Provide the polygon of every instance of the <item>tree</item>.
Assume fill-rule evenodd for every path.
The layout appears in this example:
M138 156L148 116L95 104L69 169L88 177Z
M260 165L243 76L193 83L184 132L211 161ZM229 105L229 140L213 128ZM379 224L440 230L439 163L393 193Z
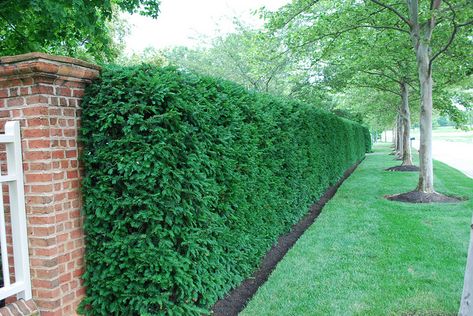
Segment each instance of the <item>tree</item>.
M419 9L419 0L407 0L407 5L408 13L407 17L402 14L390 5L382 3L377 0L371 0L376 4L385 8L399 17L402 22L409 27L413 47L416 57L419 76L421 99L420 126L420 164L419 181L416 190L425 193L434 193L433 179L432 148L432 111L433 107L432 92L433 87L432 70L433 62L451 46L461 28L473 24L473 20L466 20L465 17L472 16L473 10L470 1L457 1L456 7L444 0L433 0L426 4L425 0ZM432 37L434 31L440 19L449 24L451 30L447 36L448 38L442 47L433 52ZM462 13L463 17L458 17L457 10L467 11ZM446 5L445 11L441 12L442 2Z
M0 0L0 55L13 55L37 51L56 54L62 54L74 57L88 57L97 61L105 61L113 59L117 54L117 48L113 41L114 35L122 30L120 23L111 23L118 21L117 11L125 11L131 13L138 13L156 18L159 12L159 0L133 0L129 1L119 0L43 0L39 1L31 0Z
M213 40L211 47L199 47L195 49L191 49L184 47L179 47L164 53L169 61L182 67L192 69L204 74L218 76L241 84L248 88L264 92L274 92L280 94L288 94L287 78L290 72L291 61L290 56L281 53L281 42L270 34L249 28L241 24L237 24L237 32L219 37Z
M183 68L191 69L200 73L219 77L239 83L247 88L263 92L287 96L312 104L317 107L329 110L333 108L333 104L321 85L316 84L317 72L313 71L311 62L304 58L300 59L290 53L280 38L269 32L251 28L236 20L236 32L214 39L211 44L194 48L178 47L162 53L169 62Z
M286 42L296 51L314 43L318 45L319 50L330 45L344 34L359 30L396 31L399 35L394 37L393 45L410 43L413 50L416 62L421 99L420 124L421 125L420 168L418 185L415 190L420 200L425 201L426 196L439 196L434 192L431 147L432 140L432 113L433 97L432 93L434 61L447 54L452 48L459 47L458 51L467 51L464 45L471 42L471 38L463 31L473 25L473 20L468 20L473 14L473 8L469 0L459 0L453 6L450 2L443 0L422 1L419 5L419 0L406 0L406 2L395 0L383 0L347 1L341 2L300 0L282 8L278 13L272 15L272 25L278 28L291 29L291 35ZM462 72L461 66L456 64L456 70ZM384 58L390 56L383 53Z
M396 115L396 111L393 109L398 101L398 96L392 94L367 87L363 87L359 88L354 88L346 89L342 92L335 94L334 101L337 105L333 111L336 112L339 110L346 111L353 114L350 119L361 117L363 122L369 125L373 131L381 132L391 127Z
M149 64L160 67L165 66L169 63L167 59L164 55L163 52L153 47L146 47L142 52L138 53L134 53L130 55L121 54L117 59L117 63L121 65L137 65L145 63L145 64Z
M325 82L338 91L348 88L366 88L397 96L399 101L393 103L381 102L377 105L386 111L395 111L399 122L396 126L398 134L396 152L402 163L401 167L410 166L410 170L414 171L410 146L410 125L411 119L409 101L409 90L419 90L416 84L414 68L415 64L411 57L410 47L406 45L399 45L395 46L391 44L393 37L392 32L379 32L375 30L369 30L365 32L356 29L353 33L340 35L337 40L337 44L332 47L326 59L328 64L324 71ZM404 168L394 167L389 170L407 170ZM379 45L379 42L386 43L386 45Z

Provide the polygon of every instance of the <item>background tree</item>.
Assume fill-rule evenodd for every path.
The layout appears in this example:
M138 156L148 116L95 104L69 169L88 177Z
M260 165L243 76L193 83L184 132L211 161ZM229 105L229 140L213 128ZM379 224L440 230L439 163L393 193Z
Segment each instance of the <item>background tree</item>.
M396 149L398 158L402 160L402 166L413 166L410 145L410 125L411 119L409 101L409 90L419 90L416 85L415 62L411 57L410 47L406 45L393 45L393 40L397 34L392 34L392 29L382 32L372 29L363 30L357 29L349 33L341 34L334 45L330 48L324 59L325 63L324 72L325 84L329 85L336 91L342 91L348 88L353 89L366 88L390 94L398 97L398 101L393 103L389 100L381 101L376 105L385 111L394 111L400 119L397 125L398 135L397 139L399 145Z
M237 32L214 39L210 47L200 47L193 49L182 47L178 47L164 53L169 62L185 68L192 69L204 74L218 76L241 84L248 88L264 92L276 92L280 94L288 94L287 82L291 68L291 60L289 55L281 53L281 42L270 34L262 32L237 24Z
M473 20L468 20L473 14L473 7L469 1L459 0L453 5L443 0L426 1L410 0L406 2L393 0L384 2L378 0L354 1L348 1L337 3L330 1L317 1L299 0L282 8L278 13L272 15L272 26L292 35L288 37L287 42L294 52L317 43L319 50L329 46L344 34L359 30L395 31L399 33L395 38L395 44L404 45L410 43L415 53L411 55L416 60L421 99L420 123L421 127L420 166L419 180L416 190L421 198L426 195L434 196L431 144L432 124L432 76L433 62L456 46L462 47L456 51L468 51L471 58L471 50L465 49L465 43L471 43L471 37L464 31L472 26ZM462 72L461 64L455 64L455 70ZM436 28L435 37L431 36ZM388 53L382 56L389 57ZM375 57L372 52L370 56Z
M265 31L255 30L237 22L236 26L237 32L216 38L208 45L204 45L195 48L179 47L162 52L168 63L187 69L191 69L200 73L219 77L239 83L247 88L263 92L286 96L297 99L327 110L332 110L336 107L326 87L320 84L318 71L314 70L310 60L304 57L300 58L290 53L280 37Z

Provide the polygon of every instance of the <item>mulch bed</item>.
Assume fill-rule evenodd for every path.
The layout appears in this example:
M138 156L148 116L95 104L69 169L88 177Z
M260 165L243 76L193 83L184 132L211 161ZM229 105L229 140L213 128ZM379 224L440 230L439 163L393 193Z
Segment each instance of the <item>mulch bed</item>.
M243 310L247 303L253 296L261 285L265 283L273 270L279 262L296 242L299 238L314 221L321 212L325 204L333 197L344 180L349 177L361 162L360 161L347 170L339 181L328 189L322 197L314 204L310 208L310 212L296 224L292 228L290 232L280 237L277 243L267 252L260 265L258 270L249 278L242 282L239 286L234 289L224 298L216 302L212 309L213 315L222 316L231 316L236 315Z
M387 171L395 171L408 172L419 171L419 167L414 165L402 165L400 166L396 166L385 169Z
M392 201L396 201L412 203L455 203L463 201L465 199L457 197L449 196L442 194L434 192L435 193L426 193L418 191L410 191L410 192L393 195L389 195L385 196L385 198Z

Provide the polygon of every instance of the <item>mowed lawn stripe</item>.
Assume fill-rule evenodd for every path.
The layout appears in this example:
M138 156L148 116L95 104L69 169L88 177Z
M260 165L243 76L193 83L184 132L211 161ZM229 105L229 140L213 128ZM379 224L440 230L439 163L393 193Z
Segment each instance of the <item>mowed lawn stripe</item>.
M468 201L455 204L410 204L388 201L382 196L413 190L417 181L417 173L387 172L383 169L399 164L388 153L390 148L386 146L377 146L374 153L370 154L352 175L346 180L332 200L327 204L319 217L278 265L267 282L258 291L241 315L406 315L456 315L462 288L469 236L469 225L473 208L473 180L444 164L435 161L436 191L468 197Z

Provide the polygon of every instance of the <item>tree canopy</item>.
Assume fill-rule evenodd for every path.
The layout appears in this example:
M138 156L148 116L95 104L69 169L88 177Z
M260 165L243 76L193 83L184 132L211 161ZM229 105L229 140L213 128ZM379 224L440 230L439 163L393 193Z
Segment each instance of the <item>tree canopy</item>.
M113 40L122 29L119 23L110 23L113 19L117 20L117 13L121 11L140 14L156 18L159 13L160 0L39 0L0 0L0 55L12 55L36 51L102 61L110 60L118 55L118 48Z

